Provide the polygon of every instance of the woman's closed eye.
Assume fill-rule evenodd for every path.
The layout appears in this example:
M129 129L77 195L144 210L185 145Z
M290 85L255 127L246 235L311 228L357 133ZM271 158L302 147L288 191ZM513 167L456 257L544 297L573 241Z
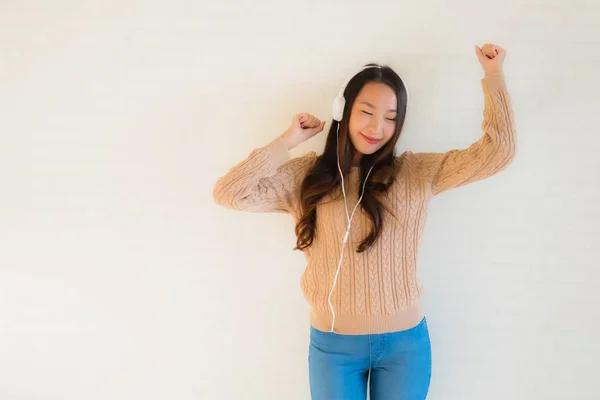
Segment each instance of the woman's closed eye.
M368 115L372 116L373 114L367 111L363 110L362 111L363 113ZM392 118L386 118L387 120L392 121L396 121L396 118L394 117Z

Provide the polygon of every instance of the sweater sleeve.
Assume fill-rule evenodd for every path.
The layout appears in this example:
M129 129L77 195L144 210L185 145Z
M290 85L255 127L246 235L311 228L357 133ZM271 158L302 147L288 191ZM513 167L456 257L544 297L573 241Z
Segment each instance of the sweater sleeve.
M218 204L231 209L252 212L292 212L299 202L299 189L305 172L309 164L315 157L315 153L311 152L302 157L291 158L284 142L280 138L276 138L268 144L262 147L254 149L247 158L231 168L228 172L217 180L213 190L213 199Z
M516 154L516 134L510 97L506 86L504 74L500 73L483 77L481 81L484 98L483 120L481 126L483 136L467 148L453 150L443 153L420 153L410 154L411 162L418 170L418 174L430 183L432 192L436 195L446 190L478 181L491 176L505 169L512 161Z

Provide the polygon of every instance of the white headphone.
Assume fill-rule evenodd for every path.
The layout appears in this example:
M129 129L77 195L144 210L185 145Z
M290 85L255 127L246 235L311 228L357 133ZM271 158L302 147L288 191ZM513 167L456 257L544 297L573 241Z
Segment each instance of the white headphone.
M332 109L332 116L335 121L341 122L345 105L345 101L344 92L347 86L351 79L359 73L366 69L371 68L377 68L381 69L381 66L372 65L362 66L361 70L356 73L350 77L345 81L336 97L333 102Z
M371 166L363 184L362 193L355 206L352 214L349 214L345 189L344 179L340 164L339 153L339 128L343 115L345 104L344 92L347 85L352 78L359 73L368 68L382 68L379 66L364 66L360 71L346 80L333 102L332 109L332 115L334 120L338 122L336 135L337 141L336 150L337 148L337 162L340 175L346 215L347 221L346 231L342 240L339 262L336 271L331 289L328 298L328 302L332 315L331 332L334 332L335 316L335 311L331 302L331 298L337 282L343 258L344 249L349 237L352 221L363 196L367 180L374 166Z

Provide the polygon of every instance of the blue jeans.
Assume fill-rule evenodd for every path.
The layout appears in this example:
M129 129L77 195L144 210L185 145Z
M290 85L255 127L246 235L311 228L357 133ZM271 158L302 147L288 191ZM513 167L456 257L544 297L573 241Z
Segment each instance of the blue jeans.
M315 400L367 400L367 387L369 381L371 400L425 400L428 392L431 378L431 346L426 319L424 318L417 326L403 331L379 334L359 335L343 335L318 330L311 326L309 353L309 374L311 398Z

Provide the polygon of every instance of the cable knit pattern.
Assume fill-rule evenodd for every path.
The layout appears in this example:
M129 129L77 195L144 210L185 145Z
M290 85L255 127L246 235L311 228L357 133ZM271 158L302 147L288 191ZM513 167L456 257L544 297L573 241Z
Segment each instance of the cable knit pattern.
M418 307L423 288L418 278L417 267L418 250L424 227L429 203L434 196L447 190L484 179L501 171L514 159L516 152L516 134L510 100L503 73L482 78L484 105L482 128L483 136L467 148L440 153L419 153L405 152L396 158L399 168L397 178L383 199L394 211L396 218L386 214L381 235L373 246L361 254L354 251L370 229L368 218L361 208L357 210L332 302L336 311L335 332L343 334L379 333L405 329L418 323L422 317L422 310ZM252 151L247 158L232 168L216 182L213 194L215 202L229 208L254 212L287 212L297 220L300 216L299 192L302 181L307 171L318 158L314 152L291 159L283 142L277 138L265 146ZM328 297L340 256L341 242L345 229L345 215L343 199L330 195L317 208L316 234L312 245L305 253L307 264L300 283L302 291L311 308L311 322L315 328L326 331L330 329L332 316L328 304ZM349 175L347 192L349 208L353 208L358 198L360 186L358 168L353 168Z
M291 159L283 141L277 138L265 147L253 150L247 158L232 168L229 173L218 180L214 189L213 197L217 203L232 209L253 212L286 212L291 213L298 208L299 200L298 194L304 172L308 169L309 164L316 159L316 152L311 152L303 157Z

